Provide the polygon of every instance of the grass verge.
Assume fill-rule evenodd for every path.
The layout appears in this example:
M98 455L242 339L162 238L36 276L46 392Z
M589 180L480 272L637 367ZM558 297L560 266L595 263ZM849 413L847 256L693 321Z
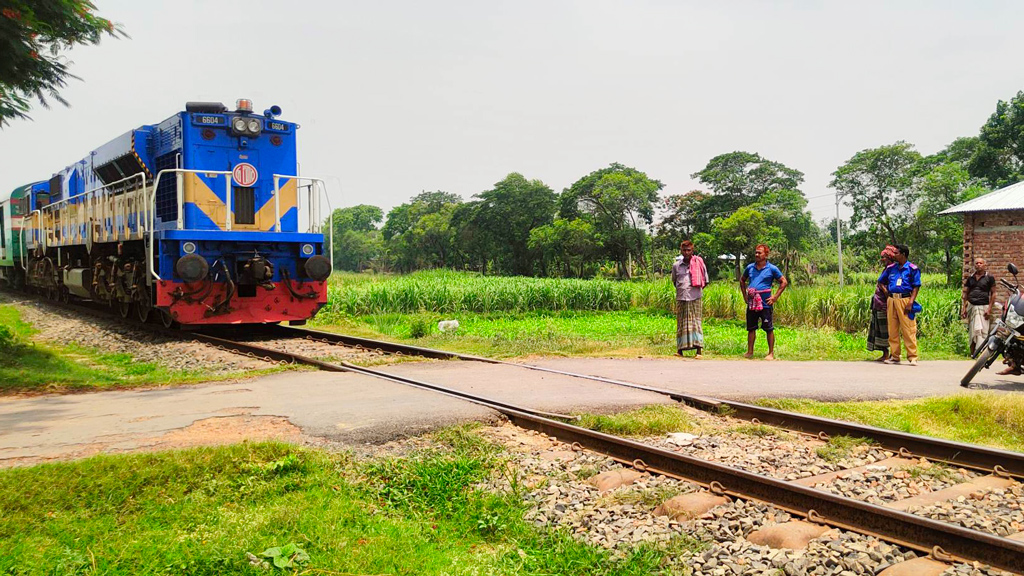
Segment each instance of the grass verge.
M0 394L70 392L135 387L149 385L180 384L237 378L241 374L230 374L211 376L200 370L170 370L154 362L136 362L130 354L118 353L114 354L79 346L54 346L32 342L30 338L34 331L31 325L21 320L17 307L0 304ZM246 372L245 377L276 372L285 369L276 367L265 370Z
M989 392L974 392L943 397L908 400L827 403L808 400L780 399L762 400L757 403L765 406L865 424L883 428L963 442L988 445L1024 453L1024 396L1017 394L1000 394Z
M639 437L659 435L672 432L690 432L698 430L698 426L691 417L682 410L672 405L653 405L609 415L581 414L578 426L613 435Z
M540 312L472 314L466 313L448 317L434 314L381 314L355 317L327 316L313 322L320 329L465 353L501 358L535 355L576 356L670 356L675 353L675 316L664 312L634 310L605 312ZM795 327L779 324L776 330L776 357L787 360L870 360L878 355L865 350L866 334L852 334L830 328ZM706 356L712 358L739 359L746 351L747 332L742 321L710 319L704 321ZM920 338L921 355L926 359L964 359L959 331ZM437 330L437 321L457 317L461 325L457 331L442 333ZM764 334L759 332L755 350L759 356L768 353Z
M828 442L823 446L817 447L816 452L817 456L828 462L834 463L839 462L851 456L854 448L872 443L871 439L853 437L841 435L829 438Z
M272 573L477 575L482 574L634 575L667 573L662 560L699 545L695 542L672 542L668 547L640 546L619 557L573 539L567 532L539 530L523 522L523 502L515 492L495 493L474 489L503 460L500 452L464 428L441 438L446 448L420 452L407 457L358 462L345 456L279 444L252 444L128 456L102 456L74 463L52 464L0 472L0 574L268 574L261 562L294 561L294 567Z

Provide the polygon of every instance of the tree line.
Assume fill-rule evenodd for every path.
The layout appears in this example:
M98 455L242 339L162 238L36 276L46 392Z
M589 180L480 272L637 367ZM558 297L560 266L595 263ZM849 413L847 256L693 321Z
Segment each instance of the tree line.
M838 258L835 248L837 222L833 219L816 222L807 208L803 172L753 152L735 151L716 156L692 176L704 187L684 194L661 195L664 185L639 169L616 163L586 175L559 193L541 181L515 172L467 200L446 191L422 192L385 214L378 206L360 205L334 211L335 264L338 269L408 272L419 269L445 267L495 274L574 277L611 276L622 278L667 273L682 238L691 238L717 277L735 276L760 242L772 246L774 260L796 281L836 271ZM830 187L853 212L843 223L844 259L851 270L874 270L879 249L886 244L906 243L914 247L913 260L927 271L945 273L951 284L960 281L963 224L958 217L937 216L942 210L994 189L1024 180L1024 90L1008 101L1000 101L977 135L958 138L936 154L924 156L903 140L858 152L833 172Z

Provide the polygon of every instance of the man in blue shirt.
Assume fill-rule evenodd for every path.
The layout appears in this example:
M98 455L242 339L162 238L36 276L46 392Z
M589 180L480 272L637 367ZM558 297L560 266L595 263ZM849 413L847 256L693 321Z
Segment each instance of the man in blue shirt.
M773 321L773 305L788 286L788 281L779 269L766 260L770 252L768 245L760 244L755 248L755 262L748 265L740 279L741 292L747 304L746 323L748 334L748 350L744 357L752 359L758 325L765 331L768 345L766 360L774 360L774 349L775 341ZM776 279L781 283L778 292L773 295L771 289Z
M919 268L908 261L909 249L906 245L898 244L896 263L883 271L878 280L878 285L887 296L887 314L889 334L890 356L884 363L889 364L899 364L901 351L900 346L901 335L907 351L907 357L911 366L916 366L918 359L917 332L916 319L911 317L921 284L921 274Z

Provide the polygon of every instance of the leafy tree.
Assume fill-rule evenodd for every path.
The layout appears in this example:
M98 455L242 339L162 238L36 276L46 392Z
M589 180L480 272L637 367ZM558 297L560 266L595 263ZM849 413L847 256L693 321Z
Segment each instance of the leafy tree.
M350 230L366 232L377 229L377 225L383 221L383 213L382 209L376 206L364 204L358 205L334 210L331 221L332 222L336 232Z
M540 180L528 180L519 173L511 173L489 190L476 195L479 200L475 209L474 222L477 228L486 232L490 243L497 248L496 260L502 263L501 271L519 275L527 275L532 273L537 252L529 248L530 233L532 229L552 223L555 213L558 195Z
M529 246L542 254L542 273L547 276L553 267L561 268L562 276L585 277L587 266L594 263L599 255L602 244L592 224L582 219L567 220L559 218L550 224L534 228L530 233Z
M872 233L883 233L889 243L896 243L899 236L913 217L916 196L913 186L915 172L922 158L909 142L899 141L893 144L860 151L835 171L830 186L846 197L845 201L852 209L851 226L856 227L865 224Z
M940 212L951 206L964 202L984 193L985 189L976 179L971 178L966 168L954 161L938 166L926 173L917 183L921 198L914 226L916 233L915 240L924 255L939 255L948 284L955 285L960 277L963 231L962 219L958 216L939 216Z
M972 160L978 152L982 145L979 137L961 137L956 139L939 152L930 156L926 157L922 160L922 167L927 170L943 164L954 162L959 164L964 167L969 167Z
M783 274L790 275L790 266L798 263L800 252L809 247L810 243L819 236L819 230L810 212L806 210L807 201L803 194L795 190L782 189L768 192L762 195L760 201L750 207L761 211L765 218L766 225L777 228L782 232L779 240L770 245L774 253L778 254L777 258L783 265Z
M804 174L779 162L768 160L756 153L737 151L716 156L711 159L704 169L691 175L709 188L715 194L703 203L702 212L714 215L726 215L740 207L758 200L767 193L782 190L797 190L804 179Z
M343 270L362 271L378 263L384 268L382 260L385 255L385 248L381 232L377 230L363 231L347 230L340 237L336 236L335 241L336 247L334 256L337 268Z
M770 246L779 244L784 237L783 232L780 228L768 224L762 212L752 207L744 206L735 211L732 215L726 218L716 220L714 227L714 234L718 237L721 247L735 257L735 277L738 281L740 275L741 257L745 255L751 259L757 244L764 243Z
M713 218L703 212L702 205L712 196L703 190L693 190L685 194L669 195L660 202L660 208L665 212L657 226L657 235L661 238L665 238L668 245L675 244L700 232L710 232Z
M661 182L650 178L643 172L614 162L607 168L595 171L579 180L562 194L560 217L569 220L582 217L591 222L601 238L608 254L616 263L619 276L631 277L630 260L635 259L642 268L646 268L644 249L646 238L646 230L653 220L654 205L663 186Z
M409 237L406 246L407 256L412 246L416 254L416 259L420 264L429 267L443 267L453 265L454 251L455 230L451 225L451 217L456 205L448 203L439 205L439 211L425 214L417 220L408 233Z
M481 203L475 200L457 204L452 212L451 225L455 230L455 243L458 249L456 255L458 265L472 269L485 274L492 267L491 260L501 251L487 230L480 225L479 212Z
M66 85L69 78L78 78L70 73L70 62L61 54L77 45L97 44L105 34L114 37L126 36L120 26L94 14L95 6L87 0L1 0L0 5L0 109L0 128L9 124L11 119L27 119L32 98L47 108L51 99L67 106L67 102L59 93Z
M423 192L412 198L410 202L393 208L388 214L382 230L382 236L397 267L404 271L411 271L421 267L451 266L455 263L456 251L454 243L456 230L451 225L451 220L456 208L461 202L461 197L455 194L439 191Z
M1020 91L1008 102L1001 100L997 103L995 111L981 128L977 146L973 151L968 165L971 176L985 179L992 188L1003 187L1024 180L1024 91Z
M383 212L379 207L363 204L334 210L329 223L334 229L334 266L338 269L356 271L364 269L372 261L381 256L383 248L383 241L376 227L383 219Z

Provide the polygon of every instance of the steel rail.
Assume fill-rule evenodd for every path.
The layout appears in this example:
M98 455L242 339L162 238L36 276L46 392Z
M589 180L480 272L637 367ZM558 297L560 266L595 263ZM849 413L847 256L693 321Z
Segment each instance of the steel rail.
M407 354L442 359L456 359L511 366L589 380L656 393L697 408L713 412L727 412L730 416L780 427L817 436L846 436L869 438L882 448L895 452L976 469L1024 478L1024 454L1016 452L917 435L831 419L801 414L739 402L706 397L598 376L565 371L528 364L511 362L476 356L301 328L275 326L274 329L284 334L307 337L399 354Z
M277 361L303 364L315 367L321 370L335 372L350 372L383 379L420 389L432 391L478 404L498 411L509 410L538 415L548 418L560 418L570 420L579 420L576 416L537 410L431 383L354 365L348 362L332 363L296 353L281 351L251 343L232 340L201 333L189 333L187 336L195 340L258 358L266 358Z
M868 503L692 457L533 415L503 411L515 425L547 434L565 442L575 444L623 461L632 462L639 469L665 473L708 486L714 485L727 495L766 502L819 523L875 536L887 541L925 552L935 552L936 548L959 559L980 562L1005 570L1024 573L1024 543Z
M318 339L334 343L360 347L372 350L378 350L389 353L419 356L436 359L452 360L456 359L477 361L495 364L501 364L506 362L483 357L396 343L304 328L298 328L281 325L269 325L265 327L272 332L277 332L285 336Z

